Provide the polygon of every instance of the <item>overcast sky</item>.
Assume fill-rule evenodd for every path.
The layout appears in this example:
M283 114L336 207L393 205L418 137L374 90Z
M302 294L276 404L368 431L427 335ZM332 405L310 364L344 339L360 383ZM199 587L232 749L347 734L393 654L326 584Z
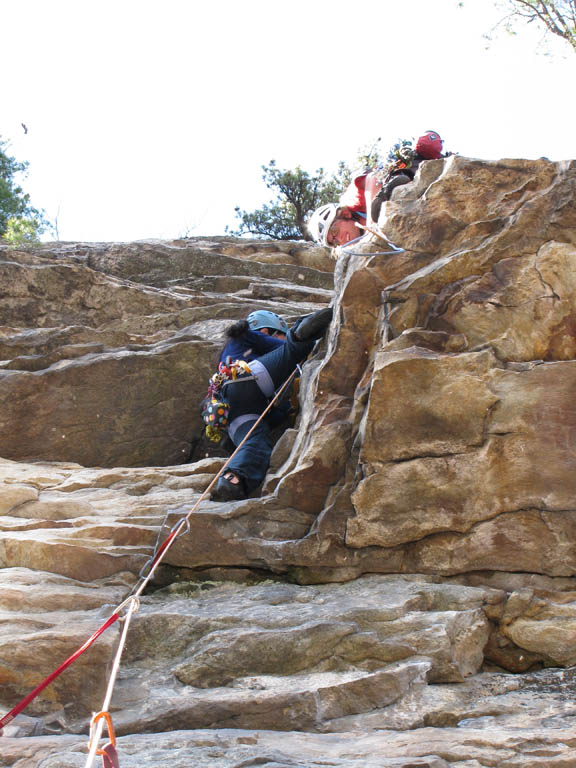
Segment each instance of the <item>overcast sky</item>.
M483 36L499 19L491 0L466 0L462 9L455 0L325 0L291 0L287 3L258 0L207 2L187 0L0 0L2 94L0 137L10 141L10 153L31 164L24 187L57 224L61 240L108 241L224 234L224 227L235 223L234 206L251 209L271 199L261 180L261 166L274 157L280 167L335 168L339 160L353 161L359 148L380 138L383 152L400 137L411 138L430 128L441 133L446 148L467 156L491 159L511 157L565 159L576 157L574 81L576 57L567 46L554 45L552 58L536 53L540 32L532 25L513 37L501 35L488 47Z

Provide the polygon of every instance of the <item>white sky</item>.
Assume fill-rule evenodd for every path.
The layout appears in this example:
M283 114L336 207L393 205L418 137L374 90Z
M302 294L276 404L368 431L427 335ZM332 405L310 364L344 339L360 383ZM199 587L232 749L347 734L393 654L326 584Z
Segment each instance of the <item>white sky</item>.
M540 31L527 26L516 37L500 36L489 48L482 36L500 17L490 0L466 0L462 10L455 0L291 0L287 3L253 0L0 0L0 70L2 77L0 136L10 142L9 153L31 164L24 188L58 225L60 240L108 241L224 234L225 224L235 225L234 206L251 210L272 198L261 180L261 166L274 157L280 167L335 168L340 159L353 163L358 149L380 137L383 153L399 138L415 137L429 128L441 132L445 148L467 156L494 159L509 157L564 159L576 157L574 80L576 57L560 40L551 58L536 54Z

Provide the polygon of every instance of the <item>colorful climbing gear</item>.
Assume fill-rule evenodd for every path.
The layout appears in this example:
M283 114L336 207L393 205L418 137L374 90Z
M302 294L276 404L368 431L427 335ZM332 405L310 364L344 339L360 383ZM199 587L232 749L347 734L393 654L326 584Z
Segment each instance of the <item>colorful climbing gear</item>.
M236 360L228 365L222 362L219 364L218 371L210 378L208 393L210 395L220 392L222 387L227 381L234 380L240 375L251 374L250 366L243 360Z
M207 394L201 404L201 415L205 424L205 434L210 441L218 443L222 440L229 427L229 405L222 393L224 385L231 381L236 381L240 376L244 381L254 378L249 365L243 360L236 360L227 366L223 361L219 365L218 370L210 379Z
M376 177L381 185L386 184L391 178L395 174L407 169L411 168L415 160L416 153L411 140L399 140L390 150L387 159L389 163L379 166L374 172Z

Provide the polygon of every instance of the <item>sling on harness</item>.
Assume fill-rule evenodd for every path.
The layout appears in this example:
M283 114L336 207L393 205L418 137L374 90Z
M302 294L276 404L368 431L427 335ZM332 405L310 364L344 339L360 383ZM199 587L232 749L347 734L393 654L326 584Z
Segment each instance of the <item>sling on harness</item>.
M226 397L226 388L233 383L256 381L260 390L267 398L271 398L275 392L274 384L266 368L256 359L249 364L243 360L236 360L229 365L220 362L218 372L213 375L210 380L207 394L201 404L201 414L205 424L205 434L211 442L219 443L228 431L235 429L229 418L230 406Z

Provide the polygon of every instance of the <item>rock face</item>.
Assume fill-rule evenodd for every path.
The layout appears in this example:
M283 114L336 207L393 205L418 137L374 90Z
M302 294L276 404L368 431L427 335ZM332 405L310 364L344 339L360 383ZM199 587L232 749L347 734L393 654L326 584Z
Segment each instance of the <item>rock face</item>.
M123 247L74 246L44 247L33 254L4 249L0 266L0 355L2 362L0 385L2 457L17 460L75 461L87 466L142 466L188 462L200 429L198 406L218 356L222 330L254 308L271 306L295 317L319 301L328 303L332 294L332 276L327 255L322 259L313 248L311 262L325 268L301 266L301 246L275 253L297 263L257 263L221 253L213 242L201 242L201 246L154 243ZM136 283L124 277L140 270L142 282ZM264 253L271 259L270 249L263 246ZM242 255L246 246L237 246Z
M172 541L132 620L111 706L122 766L255 765L285 766L516 767L576 765L573 667L576 663L576 418L572 402L576 381L576 163L516 160L489 162L457 157L423 164L414 183L397 189L378 222L398 251L369 238L336 254L309 245L212 238L158 243L45 245L26 251L0 248L0 616L0 717L81 646L140 582L153 553L186 514L190 528ZM294 318L330 303L337 309L329 333L303 368L299 420L279 438L261 495L233 504L199 499L227 456L202 440L198 409L228 324L261 307ZM119 631L113 627L6 727L0 742L0 766L84 766L90 713L101 709Z

